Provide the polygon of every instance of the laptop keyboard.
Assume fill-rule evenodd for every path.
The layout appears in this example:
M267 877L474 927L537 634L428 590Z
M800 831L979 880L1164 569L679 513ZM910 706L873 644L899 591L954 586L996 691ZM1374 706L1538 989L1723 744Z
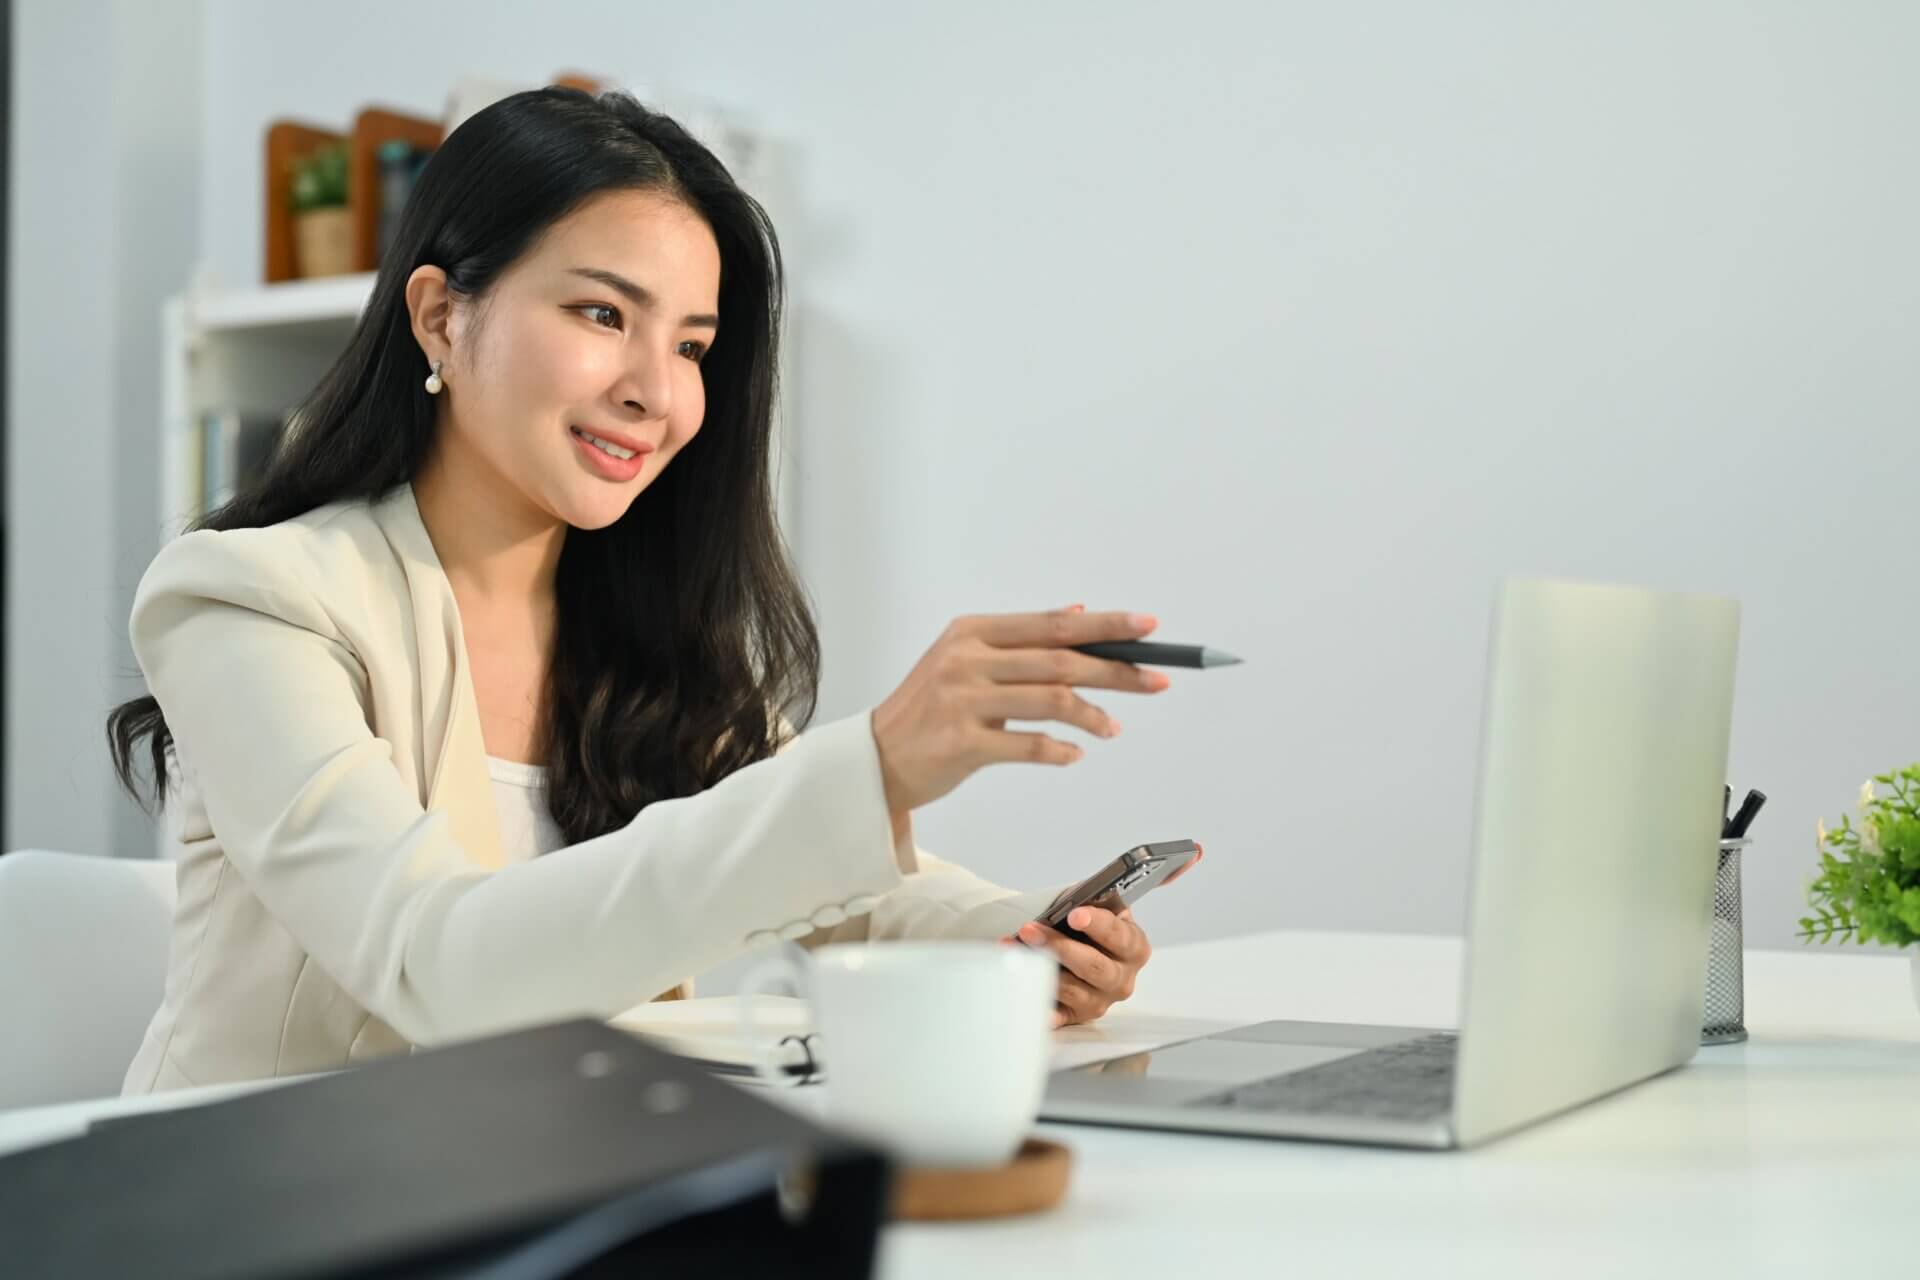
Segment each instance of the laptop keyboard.
M1191 1106L1313 1114L1335 1114L1418 1121L1444 1116L1450 1109L1457 1051L1457 1033L1443 1032L1401 1041L1223 1091L1192 1101Z

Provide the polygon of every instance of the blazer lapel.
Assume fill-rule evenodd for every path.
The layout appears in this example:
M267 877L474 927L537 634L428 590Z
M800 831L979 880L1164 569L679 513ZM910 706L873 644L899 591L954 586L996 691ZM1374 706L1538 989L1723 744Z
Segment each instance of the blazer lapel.
M459 844L481 865L496 870L505 863L488 773L476 699L456 601L421 517L410 481L375 503L373 512L402 564L411 598L423 759L419 762L426 785L425 808L444 810Z

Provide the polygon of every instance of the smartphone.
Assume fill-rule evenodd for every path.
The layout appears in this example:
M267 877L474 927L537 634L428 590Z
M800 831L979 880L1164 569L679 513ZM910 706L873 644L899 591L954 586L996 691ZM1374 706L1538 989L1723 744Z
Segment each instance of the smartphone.
M1058 895L1037 920L1074 940L1092 945L1092 940L1065 923L1072 910L1083 905L1097 906L1116 912L1136 901L1190 864L1203 851L1200 845L1192 839L1141 844L1127 850L1092 875Z

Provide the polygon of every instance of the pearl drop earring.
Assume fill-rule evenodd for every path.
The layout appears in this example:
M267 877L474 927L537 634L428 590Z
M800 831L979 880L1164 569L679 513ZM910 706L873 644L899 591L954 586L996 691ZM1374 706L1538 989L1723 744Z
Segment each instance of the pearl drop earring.
M429 394L438 394L443 388L445 384L440 374L440 370L443 362L435 359L431 364L432 373L425 381L425 388Z

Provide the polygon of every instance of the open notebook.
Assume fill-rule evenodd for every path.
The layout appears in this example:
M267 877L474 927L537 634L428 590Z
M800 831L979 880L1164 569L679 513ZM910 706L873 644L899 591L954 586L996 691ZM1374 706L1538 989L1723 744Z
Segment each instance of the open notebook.
M689 1058L711 1072L758 1082L753 1063L771 1058L789 1077L800 1083L820 1078L822 1073L807 1004L799 998L768 995L756 998L754 1016L764 1035L752 1042L741 1032L741 999L731 996L652 1002L635 1007L611 1020L611 1025L637 1035L670 1053Z
M693 1060L711 1072L745 1083L759 1082L752 1065L770 1054L793 1083L807 1083L824 1079L829 1052L813 1032L809 1011L802 999L770 995L756 998L755 1018L763 1033L756 1042L744 1037L740 1024L740 1000L736 995L644 1003L611 1019L611 1025L642 1037L664 1050ZM1119 1068L1122 1059L1231 1028L1239 1023L1134 1012L1123 1005L1096 1022L1055 1030L1049 1069L1061 1070L1105 1062Z

